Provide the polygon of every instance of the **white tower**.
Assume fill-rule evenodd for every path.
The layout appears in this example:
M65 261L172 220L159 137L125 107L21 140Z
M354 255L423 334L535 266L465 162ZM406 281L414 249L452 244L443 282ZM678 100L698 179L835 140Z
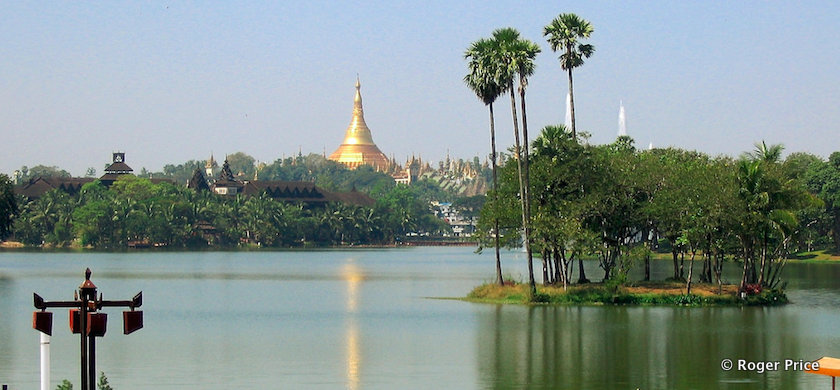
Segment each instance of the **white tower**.
M623 136L627 136L626 126L626 122L625 109L621 100L620 102L620 106L618 118L618 135L619 137Z
M564 124L567 130L571 131L571 95L567 93L566 104L565 119Z

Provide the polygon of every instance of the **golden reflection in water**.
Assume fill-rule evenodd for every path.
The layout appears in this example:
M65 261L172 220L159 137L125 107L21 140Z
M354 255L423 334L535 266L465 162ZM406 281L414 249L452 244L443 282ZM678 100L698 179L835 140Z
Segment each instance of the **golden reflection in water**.
M358 307L358 303L359 287L364 278L361 269L356 265L352 263L346 263L342 270L342 277L347 283L347 304L346 302L347 312L351 314L355 313Z
M347 344L347 348L346 352L347 356L347 364L346 368L347 380L347 390L355 390L359 388L359 379L361 359L360 360L359 339L359 332L357 323L355 318L351 318L348 323L346 336Z
M359 288L364 278L361 269L353 263L348 263L343 267L342 274L343 278L347 283L347 296L346 307L348 319L346 331L346 364L347 386L347 390L355 390L359 388L359 378L361 361L358 324L355 315L358 308L359 300Z

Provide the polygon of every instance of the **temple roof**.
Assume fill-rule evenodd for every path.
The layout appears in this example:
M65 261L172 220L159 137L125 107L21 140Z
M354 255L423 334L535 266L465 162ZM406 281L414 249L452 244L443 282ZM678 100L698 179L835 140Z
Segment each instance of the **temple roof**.
M196 168L193 173L193 175L188 182L187 187L196 191L209 191L210 188L203 174L199 168Z
M345 133L345 139L338 149L329 156L329 159L343 164L352 169L364 164L372 165L378 170L384 170L388 165L388 159L375 144L370 130L365 122L359 80L357 79L353 113L351 121Z
M217 183L226 182L232 182L237 181L235 177L232 172L227 159L225 159L222 169L219 174L217 181Z
M78 193L84 184L95 181L91 178L75 178L53 177L41 177L31 178L28 182L15 187L15 192L30 199L37 199L49 190L58 189L72 195Z
M112 155L112 164L105 168L106 174L127 174L133 172L133 169L125 163L125 152L114 152Z

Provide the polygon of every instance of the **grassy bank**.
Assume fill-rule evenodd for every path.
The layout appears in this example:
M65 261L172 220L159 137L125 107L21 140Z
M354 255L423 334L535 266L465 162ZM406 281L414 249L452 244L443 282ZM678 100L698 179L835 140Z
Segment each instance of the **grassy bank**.
M570 286L566 291L562 287L544 286L537 286L537 293L532 295L528 284L514 284L502 286L494 284L483 284L472 290L464 300L472 302L488 303L521 304L629 305L716 306L769 305L777 305L787 303L787 298L783 292L774 290L765 290L758 294L747 296L745 300L737 298L737 285L724 285L721 293L718 293L718 286L710 284L692 284L692 294L685 294L685 287L684 283L660 282L638 282L627 286L620 286L598 283Z

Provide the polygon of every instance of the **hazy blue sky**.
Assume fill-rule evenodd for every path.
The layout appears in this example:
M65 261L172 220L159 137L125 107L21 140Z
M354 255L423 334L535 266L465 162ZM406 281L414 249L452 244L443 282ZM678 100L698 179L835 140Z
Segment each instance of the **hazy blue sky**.
M705 1L701 2L532 1L232 2L4 2L0 8L0 130L3 145L0 172L9 173L23 165L57 165L79 176L92 166L100 175L113 150L125 151L129 166L157 171L164 165L243 151L266 163L301 151L330 154L340 144L351 117L356 74L360 74L366 119L381 150L402 160L414 153L434 162L443 159L448 149L453 157L486 156L489 152L487 109L462 83L466 68L462 53L470 43L500 27L512 26L543 47L527 96L531 132L564 121L566 77L542 35L542 28L559 13L574 12L592 22L595 31L590 41L597 48L594 56L575 72L577 127L592 134L591 143L610 143L617 134L619 101L626 106L628 132L640 146L673 146L732 156L751 149L755 141L784 144L787 152L806 151L825 156L840 149L837 140L840 117L840 2ZM500 100L496 110L500 147L512 144L509 100Z

